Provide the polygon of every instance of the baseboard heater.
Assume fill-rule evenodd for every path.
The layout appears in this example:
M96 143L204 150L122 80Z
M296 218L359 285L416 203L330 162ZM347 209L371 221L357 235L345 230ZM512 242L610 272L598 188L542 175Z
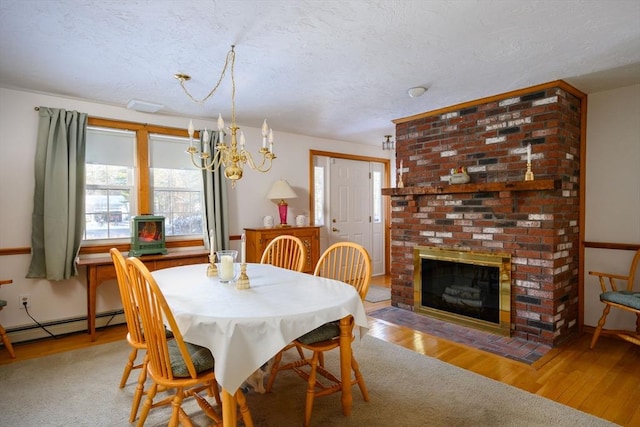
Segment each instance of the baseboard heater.
M40 324L48 330L56 336L60 336L83 331L87 331L87 316L69 318ZM30 324L28 325L7 329L7 333L13 343L26 342L50 337L50 335L37 324ZM96 315L96 328L98 329L102 327L126 323L123 309L99 313Z

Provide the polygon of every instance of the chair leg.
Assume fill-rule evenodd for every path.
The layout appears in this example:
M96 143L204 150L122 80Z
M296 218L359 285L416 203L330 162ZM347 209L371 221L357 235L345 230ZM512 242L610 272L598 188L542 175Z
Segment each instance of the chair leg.
M143 427L149 412L152 406L154 398L158 390L158 384L154 381L151 387L147 393L147 398L142 408L140 416L138 420L137 427Z
M135 420L142 397L144 393L144 385L146 381L147 375L148 356L149 355L145 354L140 373L138 379L138 384L137 384L132 403L132 405L129 422L131 423Z
M591 349L593 349L600 335L605 324L606 318L609 313L611 306L607 304L606 304L601 317L595 330L591 341L590 348Z
M282 358L282 351L280 351L274 356L274 360L265 389L266 392L269 393L271 392L277 374L279 370L280 363Z
M8 337L6 333L6 331L2 325L0 325L0 336L2 340L3 344L7 350L11 358L16 358L14 350L11 342Z
M251 415L244 393L240 389L236 393L236 398L238 405L241 417L243 421L245 427L254 427L254 424Z
M176 389L176 393L173 399L171 404L172 408L172 414L168 424L169 427L178 427L180 420L180 413L182 402L184 398L184 390L180 387ZM183 422L184 425L184 419Z
M216 381L214 381L209 389L208 394L213 396L215 400L217 405L221 408L222 407L222 403L218 385Z
M314 352L311 361L308 383L306 398L304 421L304 427L309 427L310 425L313 406L315 395L315 388L317 377L317 368L319 361L319 359L323 352Z
M203 411L213 422L210 427L222 426L222 419L218 413L216 413L214 409L210 403L203 397L199 393L200 387L187 391L187 396L191 396L195 399L197 403ZM206 387L207 392L212 392L212 383ZM181 419L182 422L186 422L183 416ZM185 417L188 418L188 417L185 412Z
M368 402L369 400L368 390L365 383L364 378L359 370L359 366L356 360L352 354L351 366L355 376L356 381L358 385L363 396L363 399Z
M129 376L134 366L135 361L137 357L137 348L134 347L130 353L129 356L127 363L124 368L123 374L120 383L119 388L124 388L128 379Z

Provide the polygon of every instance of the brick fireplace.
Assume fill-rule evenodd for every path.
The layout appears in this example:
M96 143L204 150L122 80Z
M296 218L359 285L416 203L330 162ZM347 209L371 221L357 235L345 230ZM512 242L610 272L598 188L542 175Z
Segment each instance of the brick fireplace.
M510 335L554 346L571 336L578 329L578 264L580 221L580 151L586 112L586 96L565 82L558 81L406 118L395 120L397 164L402 166L404 188L383 189L383 194L391 198L391 247L392 305L407 310L415 310L413 247L421 246L487 253L507 253L511 256ZM470 183L449 185L450 169L464 166L470 177ZM529 144L534 181L524 181Z

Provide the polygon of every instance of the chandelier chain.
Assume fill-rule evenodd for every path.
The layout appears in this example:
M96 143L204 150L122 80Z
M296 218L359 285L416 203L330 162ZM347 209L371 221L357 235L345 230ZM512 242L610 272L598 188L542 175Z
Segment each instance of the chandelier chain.
M234 103L233 99L235 95L235 81L234 76L235 54L234 45L232 45L230 50L227 54L224 66L220 76L217 82L210 92L202 99L196 99L188 90L185 85L185 81L188 81L183 78L179 78L179 83L185 93L194 103L203 104L210 98L214 95L220 85L226 74L226 71L230 63L231 65L232 83L232 106Z

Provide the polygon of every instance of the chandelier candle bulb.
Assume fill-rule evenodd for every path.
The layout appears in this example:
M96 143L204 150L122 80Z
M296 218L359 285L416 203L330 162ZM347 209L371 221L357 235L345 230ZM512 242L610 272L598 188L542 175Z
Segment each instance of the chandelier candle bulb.
M263 136L262 143L262 148L265 149L266 149L267 139L268 136L270 131L269 127L268 127L266 119L263 121L262 130L262 138Z
M194 127L191 119L189 122L188 128L189 144L189 150L186 152L193 152L191 151L196 149L195 148L193 139L194 131Z

